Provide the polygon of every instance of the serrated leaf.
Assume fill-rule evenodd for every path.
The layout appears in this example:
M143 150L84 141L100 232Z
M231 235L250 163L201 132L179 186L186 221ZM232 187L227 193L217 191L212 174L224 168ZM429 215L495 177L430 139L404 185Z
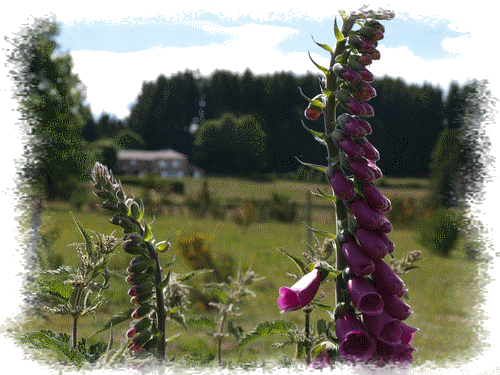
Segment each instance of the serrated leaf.
M205 317L199 317L197 318L193 318L186 320L186 325L192 327L207 327L215 329L217 325L214 321L209 318Z
M93 258L94 250L94 245L90 236L83 227L76 219L72 213L71 214L73 218L73 219L77 226L85 241L85 248L90 257Z
M232 321L229 321L228 326L228 333L232 334L238 342L240 340L243 335L243 329L239 326L235 326Z
M320 70L326 75L328 74L328 69L316 63L312 58L309 52L308 53L310 59L316 67Z
M268 321L259 323L256 328L243 337L239 342L236 347L238 349L242 349L251 341L260 337L266 336L272 334L291 334L297 328L291 323L286 321L278 320L276 321Z
M296 156L296 158L302 165L307 166L314 169L318 170L322 172L326 172L326 167L319 165L308 163L303 162L299 159Z
M85 360L85 355L78 350L73 348L66 340L62 341L52 331L42 331L38 332L31 332L24 335L21 339L22 343L38 349L50 349L59 354L61 354L70 360L75 366L80 367L82 366Z
M284 250L282 248L278 248L278 251L282 252L284 254L295 263L302 273L304 274L306 273L305 270L306 265L305 264L302 260L295 256L288 253Z
M91 335L90 337L92 337L99 333L103 332L120 323L126 321L130 320L133 318L131 316L135 309L128 309L113 316L98 330Z
M316 44L325 50L331 53L333 53L333 51L331 47L326 44L319 43L315 41L313 36L311 35L312 38L314 43Z
M68 301L71 295L72 287L70 284L65 283L61 280L44 280L36 281L26 286L26 290L38 294L43 294L52 296L64 302Z
M343 35L339 29L337 23L336 18L335 16L334 25L334 34L336 38L337 42L337 43L342 41L344 38L344 36ZM344 19L343 16L342 18Z

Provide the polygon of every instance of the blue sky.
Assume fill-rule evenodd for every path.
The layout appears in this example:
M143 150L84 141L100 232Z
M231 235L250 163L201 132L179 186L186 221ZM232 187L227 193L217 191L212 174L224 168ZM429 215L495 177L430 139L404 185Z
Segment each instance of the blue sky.
M301 74L316 70L307 56L308 50L318 63L328 64L328 54L312 42L311 35L319 42L333 45L333 21L339 7L333 3L318 9L307 2L293 8L280 2L264 7L256 3L247 3L245 8L235 9L217 4L208 6L203 3L190 3L155 7L148 4L134 8L113 7L104 2L99 10L60 8L52 10L61 24L61 33L57 40L63 52L71 52L75 64L74 69L87 88L87 98L95 115L105 111L123 119L128 115L131 104L140 92L142 82L154 80L160 74L170 75L188 69L207 76L217 69L225 69L242 73L248 66L256 75L283 70ZM382 59L373 63L370 69L376 76L388 75L404 78L407 82L422 84L425 80L446 90L453 79L463 84L470 78L485 79L486 70L467 69L472 41L479 34L477 28L466 22L467 10L427 7L420 3L396 7L384 6L396 10L396 19L384 22L386 29L385 38L378 44ZM356 10L361 4L348 2L353 5L345 10Z

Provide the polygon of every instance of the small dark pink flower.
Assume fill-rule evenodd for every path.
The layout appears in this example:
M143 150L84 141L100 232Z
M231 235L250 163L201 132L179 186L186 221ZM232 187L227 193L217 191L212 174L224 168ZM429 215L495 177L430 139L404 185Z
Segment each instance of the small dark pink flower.
M376 187L373 183L372 183L362 185L360 189L365 199L372 208L380 209L383 212L387 212L390 210L391 206L389 199L384 196Z
M304 113L305 117L310 120L316 120L320 117L321 113L322 113L320 109L316 108L311 108L311 104L309 104Z
M380 259L387 255L388 251L388 247L385 241L381 238L380 234L374 231L368 230L362 227L356 229L356 236L360 244L362 250L369 258L374 259Z
M361 75L354 70L350 68L339 63L336 63L333 68L333 71L336 76L348 82L354 83L357 82L361 81L362 78Z
M418 331L418 328L412 327L400 322L401 327L402 329L401 340L401 344L406 345L410 344L413 339L414 335L415 332Z
M339 355L348 360L357 361L363 361L368 359L374 354L376 343L371 338L362 324L354 315L347 311L341 313L335 324L335 330L337 338L340 342L339 349Z
M403 332L400 320L394 318L389 315L383 310L380 314L367 314L363 313L363 321L369 333L375 338L383 341L389 343L395 343L393 344L401 343L401 336Z
M363 138L361 143L359 145L364 149L366 158L373 161L376 161L380 159L380 155L379 153L373 145L365 138Z
M372 209L369 205L360 199L358 199L351 202L350 209L355 217L359 225L360 225L366 229L376 229L380 227L383 223L383 214L380 210L376 209Z
M347 179L345 175L341 170L338 169L331 172L328 177L334 192L340 199L345 200L350 200L354 198L356 194L353 186L349 180Z
M280 297L278 299L278 304L282 311L281 312L298 310L309 304L313 299L317 293L323 278L322 272L318 269L314 269L314 270L305 275L291 287L281 287L279 290Z
M372 277L376 284L377 289L380 289L381 292L389 294L394 294L401 298L405 294L407 290L405 285L401 278L381 259L374 260L376 268L374 272L372 273Z
M363 253L358 244L355 240L348 236L342 246L342 252L349 268L351 274L356 275L360 277L366 276L370 274L374 271L375 267L373 260L368 257Z
M350 295L354 306L361 312L368 314L380 314L383 310L384 304L382 298L369 281L362 277L359 277L355 275L351 275L347 284Z
M356 97L361 100L365 100L365 101L370 99L376 97L376 92L374 88L363 81L356 83L355 85L354 83L350 89L351 93Z
M133 338L137 332L136 328L135 326L131 328L127 331L126 336L129 338Z
M378 230L376 231L383 233L389 233L392 231L393 227L391 223L383 213L382 214L383 216L382 221L382 225L376 229Z
M395 247L394 243L390 240L386 234L377 230L376 231L380 239L386 244L388 251L388 253L390 253L394 252L395 248Z

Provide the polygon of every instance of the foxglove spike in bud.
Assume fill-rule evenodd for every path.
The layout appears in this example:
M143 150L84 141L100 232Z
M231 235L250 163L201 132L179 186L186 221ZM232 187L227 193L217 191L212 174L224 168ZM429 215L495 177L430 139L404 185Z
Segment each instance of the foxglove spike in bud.
M372 182L368 184L363 184L360 189L365 199L372 208L379 209L383 212L388 212L391 208L391 204L390 200L383 195L375 186Z
M336 63L333 68L333 71L335 75L339 78L344 80L348 82L352 82L353 83L361 81L362 77L360 77L362 76L352 69L339 63Z
M364 149L365 153L365 158L372 161L376 161L380 159L380 154L370 142L365 138L358 144Z
M400 339L403 331L402 329L401 322L397 319L390 317L384 310L379 314L368 314L362 313L363 321L368 331L373 337L388 343L398 344L401 343Z
M370 282L364 278L353 275L352 274L348 282L348 288L353 304L360 312L368 314L378 314L382 313L384 304L382 299Z
M342 313L339 316L335 323L335 329L336 335L340 343L339 346L339 354L345 359L353 361L364 361L370 358L374 353L376 346L375 342L371 338L361 323L353 314L346 310Z
M369 258L374 259L381 259L387 255L388 251L388 247L386 243L377 232L368 230L362 227L355 230L356 235L361 247L361 249Z
M362 138L367 135L365 128L359 124L360 120L356 117L345 113L338 117L338 120L340 128L347 132L351 138Z
M375 46L371 43L365 39L357 35L350 35L347 41L349 45L357 50L358 52L363 53L369 53L375 50Z
M354 115L359 116L365 116L366 111L363 105L352 95L345 90L342 89L337 92L337 98L340 104L350 112Z
M376 41L381 40L385 37L382 31L372 27L366 26L364 26L357 31L358 35L370 42L372 43Z
M280 296L278 299L278 304L281 309L281 313L288 311L294 311L303 308L311 302L317 293L321 283L326 276L318 269L314 269L314 270L305 275L296 283L291 288L285 287L281 287L279 291Z
M327 172L327 176L335 194L342 200L350 200L354 198L356 194L353 186L350 181L346 178L345 174L339 169L329 168Z
M347 237L342 247L342 252L347 263L349 268L350 273L356 275L360 277L366 276L370 274L374 271L375 267L373 261L362 252L359 246L353 238Z
M383 223L383 213L379 210L370 208L368 204L363 201L359 199L351 202L350 209L355 217L359 225L365 228L370 230L379 228Z
M376 284L376 287L385 293L390 294L394 294L401 298L405 294L407 290L405 284L401 279L382 259L374 261L376 268L374 272L372 273L372 277Z
M322 112L321 109L320 109L316 107L311 104L309 104L304 113L305 117L310 120L316 120L320 117Z
M370 99L376 97L376 91L369 85L365 82L364 81L360 81L360 82L349 84L348 87L349 91L357 98L361 100L365 100L365 101Z

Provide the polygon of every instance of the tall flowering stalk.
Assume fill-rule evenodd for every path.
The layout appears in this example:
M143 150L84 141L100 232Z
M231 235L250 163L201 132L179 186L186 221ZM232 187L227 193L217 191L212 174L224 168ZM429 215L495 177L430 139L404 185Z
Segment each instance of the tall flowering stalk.
M323 113L325 134L304 127L328 149L328 167L312 166L325 172L333 190L334 196L321 196L335 202L336 214L336 270L343 273L323 273L325 266L308 267L310 272L290 288L281 287L278 303L283 312L305 308L314 298L325 276L336 275L336 310L331 314L335 321L336 345L325 342L313 349L313 353L318 354L312 364L315 369L320 365L326 367L333 347L343 360L351 362L374 362L380 365L387 363L411 363L414 349L410 344L417 329L406 325L402 322L411 314L409 306L401 300L407 290L403 282L392 268L384 262L383 258L394 251L394 245L386 234L392 231L392 225L384 214L391 210L391 202L374 186L373 181L382 177L382 172L376 165L380 155L366 137L372 133L371 125L363 118L374 117L374 110L367 102L377 94L369 84L375 79L367 67L381 56L377 49L378 41L384 38L385 27L377 20L387 20L394 17L394 12L383 10L373 11L359 10L348 15L343 11L339 12L344 20L340 30L335 19L334 32L337 41L334 49L325 44L314 42L332 55L328 69L312 61L325 74L320 83L321 93L311 100L302 94L309 102L304 114L308 120L317 120ZM348 111L337 117L336 112L337 104ZM354 25L360 25L359 29L353 30Z

